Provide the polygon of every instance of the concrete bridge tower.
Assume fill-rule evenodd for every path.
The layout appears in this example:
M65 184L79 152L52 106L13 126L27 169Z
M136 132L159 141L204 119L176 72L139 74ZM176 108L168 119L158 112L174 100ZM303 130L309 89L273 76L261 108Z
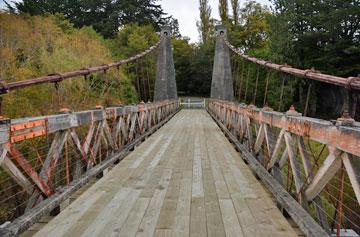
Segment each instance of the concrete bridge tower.
M216 39L215 56L214 60L212 80L211 91L211 98L230 101L234 100L233 80L232 78L230 58L230 53L228 48L222 38L227 38L227 28L221 25L217 25L216 28Z
M162 28L161 35L163 39L159 47L159 50L157 62L157 67L155 87L154 97L154 101L170 100L177 99L177 89L175 77L175 70L173 58L173 50L171 42L171 28L167 26Z

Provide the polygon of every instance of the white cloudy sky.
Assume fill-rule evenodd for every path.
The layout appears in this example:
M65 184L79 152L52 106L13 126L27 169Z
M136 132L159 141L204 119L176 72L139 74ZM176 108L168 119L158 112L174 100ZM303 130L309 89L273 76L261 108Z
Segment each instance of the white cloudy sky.
M184 36L190 37L191 41L195 42L199 40L199 34L196 26L196 22L199 18L199 0L161 0L164 11L174 16L179 22L180 33ZM218 4L219 0L209 0L212 10L212 17L219 19ZM255 0L258 2L270 6L270 0ZM245 2L245 0L241 0L241 3ZM230 0L229 0L229 7L230 5Z
M179 22L180 31L182 35L190 37L191 41L194 42L198 41L199 37L199 34L196 26L196 22L199 18L199 0L159 0L164 10L171 15L173 15ZM217 19L219 18L218 8L218 4L219 0L208 0L212 8L212 16ZM263 4L270 5L269 0L256 0ZM3 0L0 0L0 9L4 6ZM7 2L11 2L15 0L10 0ZM241 0L241 2L245 2L245 0Z

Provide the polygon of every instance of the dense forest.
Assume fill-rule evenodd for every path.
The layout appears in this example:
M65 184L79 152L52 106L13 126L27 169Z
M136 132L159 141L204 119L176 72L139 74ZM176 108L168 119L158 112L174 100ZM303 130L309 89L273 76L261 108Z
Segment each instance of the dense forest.
M360 3L356 0L319 1L299 0L273 0L270 8L253 1L219 0L219 19L214 18L208 0L199 0L199 12L197 25L199 33L199 43L191 43L189 38L180 35L177 20L165 13L158 1L152 0L130 0L114 1L110 0L72 1L50 0L25 0L20 2L6 3L7 9L0 15L1 33L0 61L1 65L0 79L6 82L26 79L31 77L96 65L129 57L155 44L159 38L158 33L161 26L170 25L174 33L173 41L177 83L179 95L209 97L215 42L215 25L222 24L228 28L229 41L245 53L275 62L305 69L310 69L344 77L357 76L360 68ZM309 104L308 114L334 118L342 112L347 91L339 88L318 83L314 83L273 72L247 62L233 55L232 66L234 77L235 94L238 101L263 106L265 103L277 110L287 110L292 103L302 112L308 95ZM92 106L96 103L107 105L152 100L155 72L156 55L150 55L147 59L107 73L99 73L91 76L90 80L73 80L68 83L61 83L64 100L60 99L62 106L81 108ZM24 116L33 111L41 115L61 105L54 106L59 99L54 98L51 103L45 103L43 99L52 97L54 87L44 86L36 90L25 90L20 93L12 93L4 98L4 111L9 116ZM14 111L11 105L20 102L29 110ZM79 101L79 94L85 94L90 98ZM287 95L279 101L280 93Z

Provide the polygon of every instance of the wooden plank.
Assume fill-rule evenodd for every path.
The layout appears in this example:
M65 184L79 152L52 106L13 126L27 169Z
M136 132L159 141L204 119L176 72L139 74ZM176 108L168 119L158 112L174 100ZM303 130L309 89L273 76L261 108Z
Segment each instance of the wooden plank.
M224 226L217 194L211 169L206 169L208 170L204 170L204 176L203 176L205 200L205 208L207 228L207 235L215 237L220 236L224 236L225 234Z
M168 188L172 173L172 169L165 169L160 182L159 184L159 188L155 191L154 195L150 202L147 210L142 221L136 234L136 236L150 236L154 234L155 229L158 217L159 217L161 208L162 205Z
M202 159L201 155L201 151L199 137L197 136L195 137L194 146L193 166L193 175L192 182L193 180L192 187L192 197L204 197L204 193L202 179L202 174L201 159Z
M135 235L144 216L146 209L147 209L150 202L150 198L139 198L134 205L133 208L129 214L129 215L124 224L120 229L117 228L113 231L111 236L120 236L118 237L125 236L135 236Z
M260 236L260 228L258 228L258 222L254 217L250 209L247 204L246 200L242 195L241 193L236 193L231 195L231 196L236 213L243 232L244 236L250 237L255 236Z
M140 156L141 157L136 158L136 159L132 165L128 168L132 168L133 169L139 167L139 165L143 162L145 158L149 156L149 155L154 149L158 144L163 137L163 134L160 134L151 144Z
M190 228L190 222L191 202L191 198L192 182L191 178L192 176L192 172L190 171L183 170L182 178L180 182L179 198L178 201L176 212L175 220L173 230L175 236L189 236Z
M135 202L137 198L140 194L141 190L133 190L129 188L121 188L116 194L110 201L101 211L96 217L95 219L89 226L81 235L83 237L90 236L94 236L105 235L109 232L116 228L120 228L122 223L118 224L113 222L118 222L125 221L127 214L130 210Z
M47 225L37 233L36 232L35 237L47 236L58 237L63 236L67 231L77 220L81 219L88 209L92 207L94 203L100 199L105 192L101 191L103 192L98 192L85 201L86 200L76 201L73 203L72 207L76 207L75 209L71 208L66 209L64 212L60 213L58 217L53 220ZM66 222L63 221L63 218L66 219Z
M174 170L174 172L167 191L164 202L161 209L159 217L157 222L156 229L170 229L169 233L172 233L172 229L174 225L175 221L175 216L177 208L178 199L179 199L180 182L182 174L183 173L179 170Z
M147 150L155 139L146 140L146 147L139 147L134 153L112 169L108 174L82 195L79 199L86 200L94 193L101 191L106 191L105 195L94 204L91 212L86 211L81 222L75 222L65 233L69 236L89 235L122 236L190 236L224 236L228 233L233 234L248 224L248 228L244 232L244 236L252 236L259 227L251 221L256 221L247 205L247 200L252 197L269 197L237 153L204 111L184 111L158 132L162 134L170 134L174 136L167 149L155 167L151 169L147 167L158 153L160 145L153 149L145 159L135 168L129 168L142 153ZM193 181L194 165L199 167L195 172L201 171L201 185L203 189L203 196L192 198L193 184L200 184L200 181ZM274 207L263 201L259 208L267 217L274 215L277 219L281 217L280 212ZM130 193L123 199L116 198L118 203L112 198L123 189L128 189ZM271 228L284 228L284 218L280 220L271 221ZM194 143L197 138L200 157L195 154ZM219 196L226 196L223 205L221 209L219 202ZM83 232L88 228L94 228L93 232ZM164 178L166 172L170 172L168 179ZM157 174L163 174L160 183ZM142 199L144 189L147 197ZM221 186L217 181L217 177L222 181ZM223 225L227 221L227 232ZM72 208L72 203L66 210ZM66 216L61 221L66 222ZM264 206L272 209L265 210ZM196 165L196 158L200 162ZM225 190L225 194L219 192ZM136 192L142 192L139 196Z
M151 162L148 167L148 169L152 169L156 167L167 150L170 144L173 139L173 137L175 136L171 135L167 137L166 140L162 146L161 146L157 155Z
M206 218L205 207L205 202L204 197L193 197L191 200L191 206L190 227L190 236L198 237L203 236L207 236Z
M289 194L284 189L281 185L276 182L272 176L268 172L256 159L248 150L245 146L238 141L213 114L210 110L208 110L213 118L229 138L232 143L240 150L243 156L247 161L252 170L257 174L264 184L275 197L278 202L287 210L289 214L307 236L312 236L316 237L325 236L329 236L316 222Z
M226 183L224 179L223 175L218 162L216 159L216 153L217 153L209 143L207 147L208 151L208 154L215 182L216 191L219 199L226 199L230 198Z
M221 199L219 200L224 226L225 228L226 236L230 236L239 237L244 236L240 225L231 199Z

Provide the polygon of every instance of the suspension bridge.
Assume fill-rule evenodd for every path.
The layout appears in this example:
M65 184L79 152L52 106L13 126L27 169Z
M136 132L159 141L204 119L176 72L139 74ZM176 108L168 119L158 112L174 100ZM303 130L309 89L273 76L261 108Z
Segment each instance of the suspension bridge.
M219 26L217 32L211 94L210 99L187 99L179 101L177 94L170 28L162 29L159 42L143 52L128 59L113 63L11 83L2 82L0 91L3 96L18 90L43 84L55 84L55 88L64 81L82 76L86 79L88 75L137 62L150 54L157 54L157 60L154 102L106 107L98 106L93 109L74 112L66 108L54 115L12 119L1 117L0 127L1 207L11 207L11 215L0 213L3 222L0 227L0 236L318 236L358 236L360 229L360 124L355 119L360 81L358 77L344 78L323 74L314 70L303 70L262 60L246 55L228 42L226 28ZM259 108L254 105L239 104L233 101L242 91L234 91L234 73L231 61L231 56L236 56L263 69L297 77L301 79L335 85L349 91L349 102L345 103L344 116L331 121L307 117L309 97L302 115L293 106L282 112L273 110L266 103L269 80L267 76L263 107ZM253 97L255 102L259 81L258 72ZM282 89L279 96L280 106L286 95ZM248 92L248 82L244 82L246 100ZM147 87L138 83L138 89Z

